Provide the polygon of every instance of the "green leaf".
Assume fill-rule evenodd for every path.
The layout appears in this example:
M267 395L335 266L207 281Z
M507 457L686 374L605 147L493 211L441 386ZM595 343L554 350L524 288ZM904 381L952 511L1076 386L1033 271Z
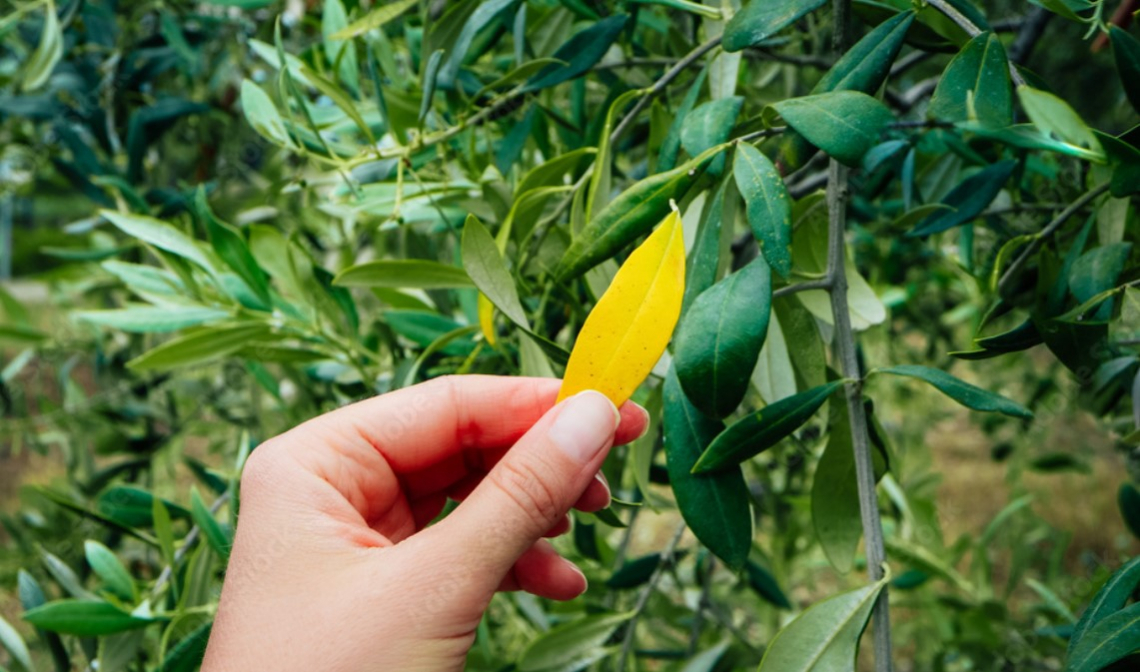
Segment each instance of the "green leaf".
M515 282L493 238L479 219L473 215L469 215L464 226L461 242L463 265L474 284L499 310L518 326L529 330L529 323L519 297Z
M685 279L685 291L682 303L682 320L695 299L715 282L719 265L722 223L725 206L725 195L730 183L730 179L725 179L717 190L706 203L693 246L687 261Z
M1135 603L1105 617L1087 630L1071 650L1065 668L1065 672L1098 672L1121 660L1140 649L1140 603Z
M441 66L444 53L444 49L439 49L432 53L427 62L425 67L422 87L423 91L417 121L422 125L431 107L432 102L437 82L438 71Z
M757 672L854 672L856 654L860 637L866 625L877 598L889 577L885 577L876 583L826 599L813 605L779 632L769 643Z
M461 66L476 35L481 31L505 9L514 3L514 0L482 0L464 23L459 35L447 48L447 57L440 70L438 81L440 86L446 89L453 88Z
M1042 132L1053 135L1067 143L1090 150L1102 156L1103 151L1096 137L1080 116L1064 101L1053 94L1022 85L1018 90L1018 96L1027 116Z
M1140 150L1122 139L1095 131L1093 131L1105 152L1112 171L1110 186L1110 194L1116 198L1126 198L1140 191Z
M162 662L161 672L193 672L199 669L205 654L206 648L213 625L213 620L200 626L183 638L173 647L169 650Z
M1075 625L1068 649L1070 660L1075 660L1078 649L1084 645L1084 641L1092 628L1114 613L1118 613L1130 599L1140 581L1140 557L1136 557L1115 572L1096 594Z
M690 156L696 156L709 149L726 141L731 133L744 101L743 97L733 96L704 103L687 114L681 132L681 145ZM724 156L716 158L710 165L708 169L710 175L717 176L723 171Z
M164 501L159 498L152 498L151 514L155 532L165 563L173 568L175 564L174 536L171 515ZM178 584L174 584L176 591Z
M564 65L551 65L544 68L529 79L523 87L523 92L531 92L554 86L578 77L589 71L606 53L627 24L629 17L624 14L615 14L600 21L574 35L557 49L551 57L567 63Z
M411 310L389 310L384 313L383 318L394 331L420 346L428 347L443 336L464 328L462 325L437 313ZM474 349L474 345L470 340L450 341L441 349L444 354L466 356Z
M791 604L773 575L766 569L753 561L748 561L745 568L745 574L749 585L760 597L781 609L791 609Z
M775 445L807 422L812 416L845 381L830 382L775 402L743 418L718 435L694 466L694 473L705 473L740 463Z
M175 227L159 220L149 217L101 209L100 215L128 235L135 237L153 246L193 262L210 273L214 272L213 266L195 240Z
M1140 490L1130 483L1122 483L1118 491L1118 505L1123 519L1127 527L1136 538L1140 540Z
M702 169L712 157L702 155L670 171L648 177L637 182L608 204L575 238L554 272L556 281L563 282L577 277L609 258L657 225L670 211L670 200L680 197L698 178Z
M191 488L191 515L195 523L202 532L207 542L214 551L224 561L228 560L232 542L230 534L214 517L202 499L196 487Z
M0 324L0 342L7 342L19 344L33 344L38 343L47 339L48 335L34 328L18 325Z
M1012 124L1012 91L1009 72L1009 65L1004 48L995 34L987 32L980 34L969 41L951 61L944 72L931 99L929 111L934 118L952 122L975 121L986 127L1003 127Z
M953 585L965 595L970 596L976 592L973 585L955 569L941 557L923 547L904 540L891 538L886 543L886 549L889 555L897 558L914 568L918 569L931 576L938 576Z
M267 93L251 81L247 79L242 81L241 96L241 106L247 121L251 127L266 139L279 146L296 150L297 146L287 128L284 121L274 103Z
M323 48L327 61L337 74L337 78L355 95L359 90L359 66L354 42L339 39L332 36L348 27L347 14L342 0L324 0L322 19Z
M605 583L607 588L616 589L628 589L637 587L646 583L661 564L662 558L661 553L652 553L625 562L616 570Z
M698 475L691 471L703 452L723 429L723 423L703 415L686 397L677 378L675 368L671 368L664 384L663 395L664 409L663 416L664 448L671 487L684 520L699 540L730 567L739 568L747 559L751 547L752 533L751 498L740 467L728 468L714 474Z
M64 40L54 1L44 2L44 20L39 42L35 50L22 66L23 79L20 90L31 91L37 89L46 84L63 54Z
M941 370L917 365L899 365L878 370L879 372L914 378L927 382L952 399L969 408L980 411L1001 413L1013 417L1028 419L1033 417L1033 413L1024 407L1002 396L967 383Z
M82 581L71 567L58 557L50 552L41 551L45 567L62 589L70 595L83 600L96 599L95 595L84 587Z
M418 4L418 0L394 0L390 2L374 4L368 14L347 26L332 33L329 37L336 40L349 40L365 33L382 27Z
M589 220L609 202L612 189L612 155L610 142L615 116L627 107L630 101L647 93L641 90L635 89L620 93L609 106L599 138L596 157L588 188L588 196L585 204L584 217Z
M696 299L679 327L674 346L674 360L678 378L689 399L704 413L713 417L724 418L733 412L744 398L768 330L772 293L771 270L761 255L751 262L704 292Z
M678 107L657 155L656 172L663 172L671 170L675 167L681 144L681 134L688 115L693 109L695 105L708 74L708 67L702 69L694 80L682 101Z
M35 668L32 662L30 653L25 642L19 633L10 623L0 616L0 646L7 650L12 661L18 665L20 669L30 672L34 672Z
M383 288L393 288L440 289L473 287L474 283L467 273L461 268L432 261L413 259L401 259L399 260L375 260L352 266L338 273L332 281L335 286Z
M155 306L136 306L125 309L93 311L79 311L73 314L80 320L132 333L165 333L218 320L231 316L228 311L200 306L159 307Z
M872 95L877 92L889 74L892 65L905 40L908 31L915 19L915 11L910 10L899 13L884 21L855 44L828 70L812 90L813 94L844 90L858 91Z
M845 574L851 571L862 534L855 460L848 412L845 403L835 403L830 416L828 442L816 468L811 491L811 517L816 536L829 562L839 572Z
M617 629L632 617L632 613L588 616L556 627L534 640L522 653L517 668L519 672L572 672L583 669L598 658L600 649Z
M132 600L135 596L135 587L131 576L115 554L103 544L93 540L86 540L84 546L86 559L88 564L94 572L103 582L107 589L117 596L125 600Z
M1129 258L1133 244L1126 242L1121 242L1097 247L1083 254L1074 261L1070 269L1068 279L1069 288L1076 300L1082 303L1092 300L1096 296L1115 288ZM1108 320L1112 313L1114 300L1104 300L1099 306L1087 319L1098 321Z
M91 637L102 636L141 628L157 621L153 619L137 617L121 610L107 602L97 601L65 599L54 601L28 611L24 614L23 619L34 626L48 631L80 636Z
M1017 160L1006 160L988 166L964 180L947 194L940 202L949 208L937 211L925 218L913 229L906 234L910 237L920 237L935 234L969 222L977 218L996 197L1010 177L1017 165Z
M268 307L271 303L267 276L255 260L243 235L229 225L217 218L209 207L204 189L200 188L197 192L194 205L197 216L205 225L208 237L215 252L246 284L254 293L263 306Z
M855 91L836 91L826 93L788 99L775 103L770 106L793 128L814 145L848 166L857 167L865 153L879 142L879 137L893 120L893 115L885 105L869 95Z
M782 277L787 278L791 272L792 265L791 244L792 225L791 216L791 201L783 180L773 163L756 148L748 144L740 144L736 150L733 167L733 175L738 189L746 204L749 224L769 265Z
M1109 32L1118 73L1127 97L1136 111L1140 113L1140 41L1121 28L1115 25L1110 25Z
M270 336L272 332L267 324L249 323L225 327L206 327L184 336L169 341L144 353L128 362L127 366L135 371L154 370L166 370L193 365L203 364L221 359L239 350L250 342Z
M788 0L781 2L773 2L766 0L751 0L731 18L725 28L723 46L726 51L732 52L739 51L747 47L755 46L797 20L825 4L825 0Z

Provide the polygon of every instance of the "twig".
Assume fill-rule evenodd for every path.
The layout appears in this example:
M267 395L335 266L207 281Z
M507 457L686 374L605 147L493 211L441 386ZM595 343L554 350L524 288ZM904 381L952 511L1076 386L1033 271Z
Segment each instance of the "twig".
M999 295L1004 293L1012 279L1030 257L1039 249L1046 239L1050 236L1071 217L1083 208L1090 202L1108 190L1109 184L1105 183L1087 192L1071 204L1054 218L1022 251L1002 275L997 285L996 290Z
M611 134L610 143L616 142L633 122L641 111L677 77L690 65L710 50L720 45L722 37L718 36L700 45L678 61L658 79L648 93L639 100L622 119Z
M945 0L926 0L926 2L937 9L949 18L966 32L971 37L975 37L983 32L971 21L954 7ZM1012 59L1009 67L1011 79L1015 87L1019 87L1026 84L1024 79L1016 68L1015 63Z
M853 381L844 385L856 472L861 518L870 578L875 581L882 580L886 556L871 453L866 412L862 397L862 377L857 356L854 332L851 324L847 293L848 286L845 270L847 205L849 196L848 183L848 169L833 158L829 162L827 197L829 221L827 279L831 285L829 292L834 323L836 348L843 375ZM873 647L876 672L892 672L893 667L888 592L885 586L879 594L873 609ZM835 18L833 41L836 51L841 54L847 47L847 34L849 30L851 0L834 0Z
M789 54L785 54L766 49L756 48L746 50L746 54L758 57L763 57L774 61L798 65L802 65L824 70L830 69L834 65L834 61L824 57L807 55Z
M184 539L183 545L176 550L172 563L164 567L151 590L151 594L158 594L172 576L174 567L183 560L188 552L194 545L201 533L200 528L196 525L192 526ZM214 515L230 498L231 494L228 490L220 496L210 505L209 512Z
M1039 40L1054 14L1042 7L1035 6L1031 8L1029 13L1020 25L1017 36L1009 49L1009 59L1012 63L1023 64L1027 61L1035 45Z
M637 621L645 609L652 594L661 578L673 560L674 552L686 529L686 525L683 521L678 527L672 538L660 554L661 560L641 592L628 624L626 632L617 662L616 671L621 672L625 669L625 663L632 649L634 641Z
M774 299L792 295L803 291L820 290L829 290L833 287L831 280L827 278L817 280L807 281L782 287L774 291L772 297Z

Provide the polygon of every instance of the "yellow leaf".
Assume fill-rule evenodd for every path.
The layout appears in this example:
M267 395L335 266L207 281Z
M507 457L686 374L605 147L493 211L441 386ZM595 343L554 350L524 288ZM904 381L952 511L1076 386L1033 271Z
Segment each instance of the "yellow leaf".
M679 316L684 288L685 259L681 218L675 209L620 268L609 286L585 321L569 360L558 399L562 400L587 389L598 390L618 406L625 402L648 375L666 348Z
M487 342L492 346L496 345L497 338L494 326L494 306L490 300L480 291L477 301L477 312L482 332Z

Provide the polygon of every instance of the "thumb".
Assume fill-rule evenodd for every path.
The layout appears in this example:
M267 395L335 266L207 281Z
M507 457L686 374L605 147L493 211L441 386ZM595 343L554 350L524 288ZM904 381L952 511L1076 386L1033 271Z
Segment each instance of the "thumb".
M440 541L454 549L461 549L465 567L493 590L521 556L568 512L592 481L613 442L620 416L610 400L598 392L587 391L572 397L553 408L516 443L458 508L432 529Z

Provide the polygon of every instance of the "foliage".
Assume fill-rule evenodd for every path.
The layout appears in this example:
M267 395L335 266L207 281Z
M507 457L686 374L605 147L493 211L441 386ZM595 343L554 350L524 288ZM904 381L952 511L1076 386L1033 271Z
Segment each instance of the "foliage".
M1075 405L1094 413L1130 447L1140 442L1140 330L1135 195L1140 188L1137 37L1105 19L1104 1L1047 0L1028 11L949 0L731 2L532 0L278 4L257 0L162 4L35 0L13 6L0 22L0 217L34 202L37 232L20 231L17 271L47 285L68 326L48 332L44 316L0 289L4 441L65 457L66 479L23 491L20 512L2 517L11 541L0 576L20 597L23 623L0 622L0 640L12 669L193 670L204 651L238 509L241 465L260 440L339 404L446 374L563 375L583 333L624 327L612 391L652 410L652 432L607 460L616 506L595 516L582 514L562 546L594 579L585 598L562 606L519 595L496 597L468 661L470 670L735 669L851 670L870 614L890 596L898 652L921 670L1057 669L1092 671L1125 664L1136 649L1135 560L1108 582L1078 622L1073 611L1095 591L1072 589L1057 566L1068 540L1015 499L977 534L944 541L920 440L935 409L904 406L921 381L976 412L995 444ZM616 285L648 274L631 252L658 228L657 262L672 257L686 282L645 315ZM631 364L625 353L665 345L680 303L678 332L666 357ZM1126 483L1118 495L1123 521L1140 530L1140 496ZM1073 469L1078 450L1037 458L1037 470ZM658 539L650 554L628 557L639 531ZM1046 23L1056 43L1028 58ZM1098 34L1112 51L1086 55Z

